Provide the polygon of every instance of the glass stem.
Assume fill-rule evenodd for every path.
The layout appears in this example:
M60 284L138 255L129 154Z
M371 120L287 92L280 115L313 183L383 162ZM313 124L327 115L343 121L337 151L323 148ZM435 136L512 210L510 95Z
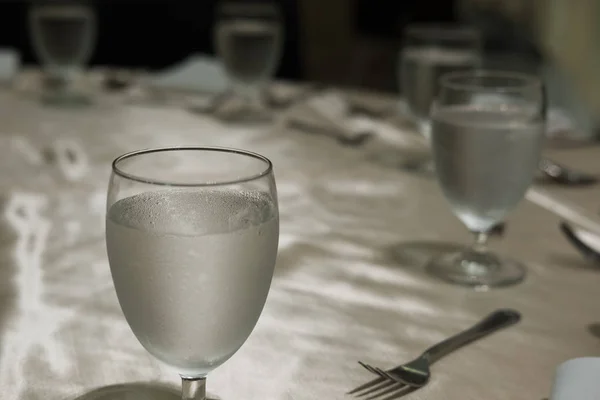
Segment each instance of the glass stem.
M261 109L263 104L260 89L256 88L258 89L254 90L249 93L247 98L251 107L254 109L259 110Z
M206 400L206 377L198 378L190 378L182 377L182 400Z
M72 69L65 67L60 67L56 69L55 76L60 82L60 84L56 91L64 93L70 92L74 78L74 72Z
M486 232L474 232L475 240L472 246L472 250L478 253L486 253L487 251L487 244L489 236L490 235Z
M260 86L241 85L238 86L236 91L248 105L252 108L256 109L260 109L262 105L262 91Z

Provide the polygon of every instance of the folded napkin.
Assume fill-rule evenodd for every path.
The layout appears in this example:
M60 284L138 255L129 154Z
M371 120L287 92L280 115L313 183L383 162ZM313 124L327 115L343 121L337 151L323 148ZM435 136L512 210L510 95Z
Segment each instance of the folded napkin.
M311 97L291 109L285 116L287 125L315 133L329 134L342 139L351 140L368 132L374 136L372 141L383 142L394 147L414 147L422 150L428 146L422 136L400 128L390 121L375 119L369 116L351 112L352 108L349 102L340 92L330 90Z
M270 106L279 107L288 107L301 98L306 98L313 90L313 85L299 85L294 83L278 80L277 81L271 82L265 92L265 99Z
M209 56L200 54L196 54L189 57L179 64L161 72L153 75L148 79L147 83L150 87L155 88L196 92L211 94L223 92L227 89L229 82L224 68L219 60Z
M573 224L575 228L580 228L587 231L586 238L586 243L589 243L594 248L600 249L600 217L594 213L589 212L576 204L555 193L551 193L544 189L536 187L531 187L527 192L525 197L529 201L549 211L558 216L565 221Z
M347 119L348 113L348 105L340 94L334 91L329 91L308 98L290 109L285 117L288 124L302 129L303 127L309 130L316 132L321 129L324 133L328 132L333 133L341 137L351 138L357 134L356 130L349 124Z
M600 375L600 358L590 357L580 358L572 359L563 363L557 368L551 393L550 400L596 400L600 399L600 381L598 378Z

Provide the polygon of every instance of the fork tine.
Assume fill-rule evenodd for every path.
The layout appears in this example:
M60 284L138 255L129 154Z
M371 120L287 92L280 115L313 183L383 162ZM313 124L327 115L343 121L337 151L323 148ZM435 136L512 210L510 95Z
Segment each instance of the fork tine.
M390 393L399 389L405 385L385 372L368 364L358 361L359 364L370 372L379 376L379 377L364 384L348 392L347 394L354 394L358 397L363 397L368 395L372 395L364 400L374 399Z
M393 381L386 380L377 386L363 392L355 394L355 397L360 398L365 398L363 399L370 398L379 397L383 393L388 393L388 389L397 384L397 383Z
M382 398L379 398L379 400L396 400L400 397L402 397L417 390L417 388L412 387L408 386L404 385L406 386L402 386L397 390L396 390L387 396Z
M377 367L375 367L376 372L381 376L393 381L400 383L404 383L403 382L399 380L399 378L393 375L388 372L381 369Z
M385 379L385 376L382 375L376 372L376 371L373 367L368 364L364 363L360 361L357 362L362 366L362 367L366 369L370 372L374 374L379 375L383 378Z
M366 368L366 365L369 365L359 360L357 363L365 368Z
M391 380L391 384L388 389L381 391L379 391L371 396L364 399L365 400L373 400L390 394L395 392L404 387L405 387L405 385L398 382L392 381ZM392 396L387 396L390 397Z
M382 383L387 382L387 380L381 377L379 377L370 381L355 388L348 392L346 393L349 394L354 394L370 388L375 387L381 384Z
M390 382L394 382L380 375L379 377L372 380L348 392L347 394L355 394L360 397L364 396L388 387ZM370 365L366 364L361 361L358 361L359 364L370 372L376 374L374 370ZM357 393L362 392L364 393Z

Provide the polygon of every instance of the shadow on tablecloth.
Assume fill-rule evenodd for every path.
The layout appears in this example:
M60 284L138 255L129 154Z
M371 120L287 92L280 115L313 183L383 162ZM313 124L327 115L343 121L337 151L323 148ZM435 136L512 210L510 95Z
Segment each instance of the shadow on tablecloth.
M117 384L95 389L80 396L72 400L179 400L181 397L180 391L171 386L161 383L139 382L131 382L133 383Z

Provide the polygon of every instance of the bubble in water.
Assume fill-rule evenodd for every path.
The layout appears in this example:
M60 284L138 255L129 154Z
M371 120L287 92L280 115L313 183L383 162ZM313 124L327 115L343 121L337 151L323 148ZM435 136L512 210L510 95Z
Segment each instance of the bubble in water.
M178 189L144 193L123 199L115 203L109 210L109 218L123 225L138 229L147 230L158 233L185 235L197 235L233 231L259 224L274 216L274 206L271 200L267 195L260 192L206 189L200 190L186 190Z

